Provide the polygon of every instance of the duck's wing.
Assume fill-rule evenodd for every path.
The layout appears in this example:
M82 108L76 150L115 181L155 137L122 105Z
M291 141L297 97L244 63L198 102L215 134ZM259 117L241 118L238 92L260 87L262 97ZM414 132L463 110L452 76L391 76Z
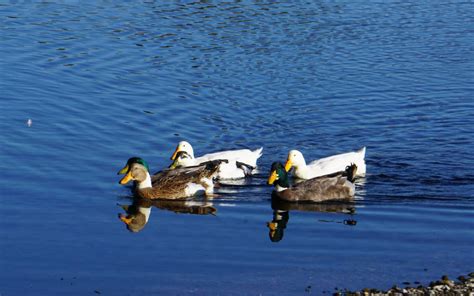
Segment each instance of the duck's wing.
M263 146L253 151L249 149L229 150L206 154L202 156L196 158L196 163L201 163L212 160L222 159L238 161L244 163L253 167L256 167L257 160L262 156Z
M326 175L331 174L337 172L344 171L346 167L352 163L356 164L358 168L358 174L365 174L365 146L363 148L357 151L353 152L349 152L335 155L323 158L313 161L308 164L308 168L312 171L318 171L318 175Z
M187 184L191 182L196 183L201 183L201 178L212 178L216 173L219 167L222 162L227 162L227 160L212 160L196 166L186 167L181 167L174 169L166 169L155 174L151 177L152 181L152 186L155 187L167 188L166 187L176 188L181 191Z
M355 188L353 184L347 181L347 178L341 175L337 175L333 177L320 177L307 180L299 183L288 189L294 200L301 201L309 201L318 202L330 200L345 199L351 198L354 194Z

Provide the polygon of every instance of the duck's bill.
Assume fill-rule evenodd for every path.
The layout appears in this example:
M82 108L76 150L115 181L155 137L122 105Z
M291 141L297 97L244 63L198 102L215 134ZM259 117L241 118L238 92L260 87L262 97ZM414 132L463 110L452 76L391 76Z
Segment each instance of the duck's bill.
M130 181L132 180L132 176L130 171L118 182L122 185L126 184Z
M175 160L177 156L180 151L179 147L177 147L170 159L173 160Z
M267 225L270 230L275 231L277 229L278 223L274 222L268 222Z
M127 173L129 169L129 165L128 164L120 170L119 171L117 174L118 175L122 174L126 174Z
M291 160L287 160L285 164L285 171L287 171L287 172L292 168L293 164Z
M124 215L121 214L119 217L119 219L123 222L128 225L130 225L131 221L132 223L132 218L128 218Z
M267 183L270 185L272 185L274 183L277 178L277 173L276 171L272 171L268 179Z

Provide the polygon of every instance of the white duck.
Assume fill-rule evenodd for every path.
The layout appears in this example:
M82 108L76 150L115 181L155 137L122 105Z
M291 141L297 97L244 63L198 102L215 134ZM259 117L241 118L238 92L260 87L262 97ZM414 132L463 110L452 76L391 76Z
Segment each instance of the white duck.
M365 156L366 148L365 146L357 151L339 154L315 160L307 164L301 152L297 150L293 150L289 151L285 166L285 170L288 171L293 167L295 167L294 175L298 178L303 179L309 179L334 173L344 171L347 166L353 163L357 166L357 176L361 177L365 176L366 172Z
M263 148L263 146L253 151L248 149L230 150L206 154L199 157L195 157L193 147L186 141L180 141L178 144L176 149L171 157L172 160L176 160L175 163L178 166L186 167L198 165L205 162L213 160L228 160L228 162L223 162L219 165L219 169L217 175L217 179L240 179L252 174L257 166L257 160L261 157Z

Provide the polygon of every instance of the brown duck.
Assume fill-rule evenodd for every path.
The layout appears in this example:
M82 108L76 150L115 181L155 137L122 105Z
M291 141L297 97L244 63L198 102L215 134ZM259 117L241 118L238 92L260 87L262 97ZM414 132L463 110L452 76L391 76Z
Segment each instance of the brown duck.
M218 160L208 162L198 166L183 168L172 170L164 170L150 177L147 163L142 158L134 157L128 160L126 166L118 172L127 174L118 182L123 185L132 180L136 181L134 193L139 197L149 199L179 199L202 194L209 195L213 193L214 185L213 179L218 169L218 165L223 161Z
M352 183L356 174L357 166L354 164L347 166L344 172L335 173L330 175L322 176L306 180L292 186L290 186L287 173L283 165L276 161L272 166L270 175L268 179L268 184L275 185L274 195L280 199L287 201L294 202L304 201L319 202L330 200L349 199L353 197L355 193L355 185Z

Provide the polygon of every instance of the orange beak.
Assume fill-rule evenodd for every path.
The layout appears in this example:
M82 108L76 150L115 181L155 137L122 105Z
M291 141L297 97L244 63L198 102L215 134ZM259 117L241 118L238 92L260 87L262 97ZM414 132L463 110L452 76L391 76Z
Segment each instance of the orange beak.
M175 150L173 154L170 159L172 160L176 160L175 159L177 156L178 152L179 152L181 151L179 145Z
M131 171L130 171L118 182L122 185L126 184L133 179L132 174L131 176Z
M120 215L120 217L119 217L121 221L128 225L132 222L132 218L128 218L124 215Z
M124 174L129 170L129 166L128 164L120 170L117 174L119 175L120 174Z
M268 228L272 231L275 231L277 229L278 223L274 222L268 222L267 224Z
M292 168L293 164L291 160L292 159L288 159L285 164L285 171L287 171L287 172Z

